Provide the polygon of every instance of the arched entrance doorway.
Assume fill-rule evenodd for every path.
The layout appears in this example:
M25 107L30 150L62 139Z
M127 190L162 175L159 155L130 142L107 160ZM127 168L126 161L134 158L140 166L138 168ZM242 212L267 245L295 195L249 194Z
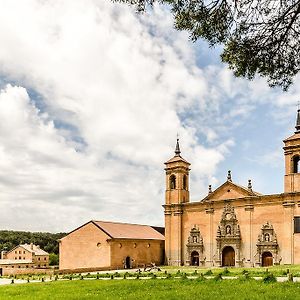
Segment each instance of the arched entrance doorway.
M130 269L131 267L131 259L128 255L125 260L125 263L126 269Z
M223 249L222 254L222 266L235 266L235 253L234 249L230 246L227 246Z
M273 257L271 252L264 252L262 255L262 265L263 267L272 266L273 264Z
M197 251L193 251L191 254L191 265L194 266L199 266L199 253Z

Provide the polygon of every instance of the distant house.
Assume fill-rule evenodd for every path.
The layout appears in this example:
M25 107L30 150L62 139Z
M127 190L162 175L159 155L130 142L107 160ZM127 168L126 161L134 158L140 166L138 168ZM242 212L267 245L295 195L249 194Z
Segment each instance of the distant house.
M15 265L20 268L20 267L49 268L49 254L38 246L40 245L28 244L20 244L9 251L5 253L2 253L1 262L6 265L9 261L12 267Z
M79 227L68 234L59 241L59 253L60 257L59 266L60 270L73 269L112 268L124 268L141 267L153 263L158 265L163 263L164 259L164 236L157 229L162 229L144 225L130 224L99 221L91 221Z

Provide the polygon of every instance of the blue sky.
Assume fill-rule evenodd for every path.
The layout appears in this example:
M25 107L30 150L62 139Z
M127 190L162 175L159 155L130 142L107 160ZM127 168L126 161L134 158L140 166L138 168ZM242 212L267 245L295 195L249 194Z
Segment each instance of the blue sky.
M164 181L164 162L173 155L177 133L179 133L183 157L192 163L190 188L192 201L198 201L206 196L208 183L215 188L226 180L227 170L232 170L233 181L243 185L251 178L256 191L269 194L283 192L283 139L293 134L296 116L297 102L300 98L299 76L286 94L279 89L270 89L263 77L250 81L235 77L220 60L221 47L210 49L204 41L191 42L187 33L174 30L172 17L166 8L157 5L145 15L137 15L133 8L103 0L47 1L27 0L29 1L2 1L0 15L0 37L2 44L0 51L0 198L1 204L0 227L4 229L47 231L68 231L91 219L163 225Z

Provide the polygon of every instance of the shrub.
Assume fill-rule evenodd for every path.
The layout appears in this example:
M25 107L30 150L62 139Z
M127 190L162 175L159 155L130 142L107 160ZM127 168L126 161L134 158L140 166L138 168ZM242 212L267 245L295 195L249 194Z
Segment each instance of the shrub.
M267 274L263 277L263 282L266 283L273 283L277 281L276 277L273 275L275 274L269 273Z
M221 274L223 275L227 275L230 274L230 270L229 272L228 268L225 268L222 272Z
M206 279L203 274L204 273L199 273L201 274L197 277L196 281L205 281Z
M222 274L220 273L216 275L213 279L213 280L218 281L223 279L222 276Z
M211 270L207 270L209 271L206 271L204 275L209 275L207 276L213 275L213 272Z
M181 279L186 280L184 279L188 279L187 275L184 271L181 275Z

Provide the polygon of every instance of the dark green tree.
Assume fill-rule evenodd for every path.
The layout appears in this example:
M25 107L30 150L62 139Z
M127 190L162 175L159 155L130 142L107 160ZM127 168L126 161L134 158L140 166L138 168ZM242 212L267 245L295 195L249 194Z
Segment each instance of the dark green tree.
M58 244L58 240L66 235L66 233L58 233L36 232L13 231L5 230L0 230L0 251L5 250L9 251L16 246L20 244L28 244L32 243L40 246L44 250L50 253L58 254L59 250Z
M187 30L190 34L191 39L195 41L200 38L206 39L211 47L221 43L224 47L221 56L222 61L227 63L237 77L244 77L252 80L256 74L266 77L270 86L279 86L285 91L292 84L293 79L300 69L300 0L157 0L161 3L170 5L175 21L175 27L179 30ZM142 11L153 4L155 0L114 0L136 5L138 10Z

